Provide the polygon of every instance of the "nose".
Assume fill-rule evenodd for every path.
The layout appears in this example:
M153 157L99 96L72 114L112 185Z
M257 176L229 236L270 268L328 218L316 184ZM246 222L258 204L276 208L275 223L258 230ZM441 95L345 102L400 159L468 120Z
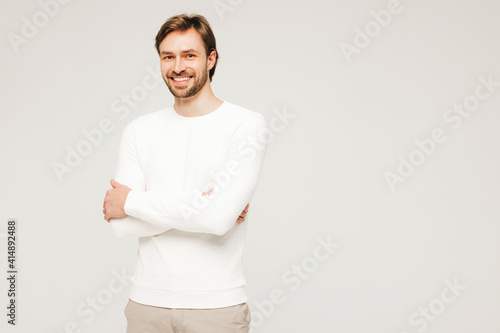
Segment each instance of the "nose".
M178 75L182 73L185 69L185 65L181 57L177 57L175 60L173 71Z

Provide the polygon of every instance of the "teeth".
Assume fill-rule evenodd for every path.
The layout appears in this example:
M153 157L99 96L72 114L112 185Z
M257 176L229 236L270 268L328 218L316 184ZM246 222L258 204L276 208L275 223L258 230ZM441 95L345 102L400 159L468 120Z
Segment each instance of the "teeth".
M190 77L183 77L179 78L173 78L174 81L179 82L188 80Z

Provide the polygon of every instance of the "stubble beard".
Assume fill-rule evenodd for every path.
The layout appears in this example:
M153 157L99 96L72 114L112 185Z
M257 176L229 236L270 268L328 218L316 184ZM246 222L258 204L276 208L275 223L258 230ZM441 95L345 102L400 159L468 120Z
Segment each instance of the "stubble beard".
M208 79L208 75L206 66L201 72L201 76L196 75L196 73L181 72L179 76L183 76L187 75L189 76L193 76L194 82L193 86L191 88L185 87L176 87L170 80L171 74L168 75L165 82L166 82L168 88L174 97L179 98L188 98L193 96L197 94L203 87L206 83Z

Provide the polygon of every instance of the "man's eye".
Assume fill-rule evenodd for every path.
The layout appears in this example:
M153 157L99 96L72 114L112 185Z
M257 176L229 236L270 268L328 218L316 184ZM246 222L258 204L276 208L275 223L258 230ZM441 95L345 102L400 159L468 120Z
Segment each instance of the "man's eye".
M172 58L172 56L165 56L164 59L169 60L173 59Z
M189 58L193 58L196 57L192 54L188 54L187 57Z

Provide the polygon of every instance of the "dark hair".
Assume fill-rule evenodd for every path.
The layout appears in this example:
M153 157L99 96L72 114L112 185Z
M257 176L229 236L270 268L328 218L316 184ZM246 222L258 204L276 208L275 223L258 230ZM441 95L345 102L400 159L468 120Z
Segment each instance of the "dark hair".
M214 74L219 56L216 47L216 40L212 30L206 18L200 15L194 15L180 14L169 18L161 27L156 36L155 43L155 47L159 55L160 53L159 46L166 36L173 31L185 31L193 27L199 34L204 43L207 56L208 57L212 51L216 51L216 57L214 65L209 72L209 77L211 82Z

